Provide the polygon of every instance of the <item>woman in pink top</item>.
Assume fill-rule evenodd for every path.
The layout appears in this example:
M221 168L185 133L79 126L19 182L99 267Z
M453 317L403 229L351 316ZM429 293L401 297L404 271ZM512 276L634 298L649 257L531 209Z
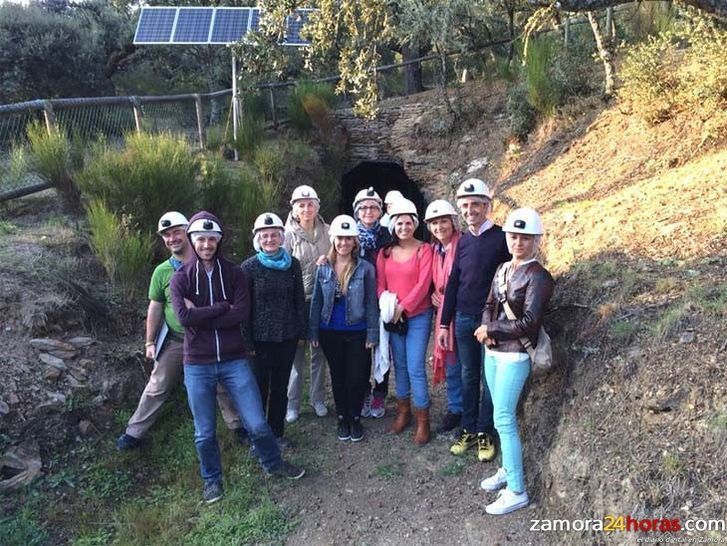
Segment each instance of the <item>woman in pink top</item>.
M434 290L431 297L432 303L436 310L435 324L440 324L445 289L451 272L457 247L461 234L459 230L459 220L457 212L451 204L445 200L435 200L426 208L425 221L429 230L435 239L432 244L433 254L433 280ZM438 344L434 343L433 356L432 384L436 385L446 379L447 397L447 412L437 432L447 432L460 425L463 410L462 393L462 369L455 352L454 327L450 324L447 350Z
M429 442L429 398L425 360L430 333L432 310L430 297L432 277L432 248L415 238L414 234L419 222L415 206L410 200L400 200L392 206L389 228L394 240L379 252L376 263L377 275L377 292L379 296L386 291L395 294L397 298L390 337L390 344L394 361L397 402L397 415L392 427L392 432L401 433L411 420L410 397L413 397L414 412L417 420L415 442L420 445Z

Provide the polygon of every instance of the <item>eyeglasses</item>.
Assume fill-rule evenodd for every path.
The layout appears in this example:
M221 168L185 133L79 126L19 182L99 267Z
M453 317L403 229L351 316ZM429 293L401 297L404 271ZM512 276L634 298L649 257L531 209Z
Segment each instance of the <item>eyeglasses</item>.
M358 208L361 212L374 211L378 211L379 209L379 207L375 206L362 206Z

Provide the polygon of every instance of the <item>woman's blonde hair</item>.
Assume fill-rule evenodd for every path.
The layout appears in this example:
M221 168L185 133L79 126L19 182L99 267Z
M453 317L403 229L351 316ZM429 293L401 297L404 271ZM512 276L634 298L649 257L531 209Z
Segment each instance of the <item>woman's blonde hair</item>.
M344 269L341 276L338 280L340 285L342 294L345 296L347 293L348 285L358 261L360 249L360 245L358 237L354 237L354 247L351 252L352 260ZM335 248L335 239L327 255L328 261L334 269L338 254Z

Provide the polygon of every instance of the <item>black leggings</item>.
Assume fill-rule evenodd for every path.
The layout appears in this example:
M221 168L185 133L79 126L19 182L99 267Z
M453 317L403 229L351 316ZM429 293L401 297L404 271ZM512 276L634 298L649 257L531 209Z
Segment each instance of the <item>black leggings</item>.
M329 365L333 392L337 415L349 424L353 417L359 417L364 397L369 387L368 381L370 370L369 360L365 346L366 338L366 331L352 332L329 330L319 330L319 341Z
M255 342L255 353L253 370L260 392L263 409L267 416L267 421L276 437L282 437L284 432L284 420L287 407L287 389L292 366L298 343L297 338L280 342Z

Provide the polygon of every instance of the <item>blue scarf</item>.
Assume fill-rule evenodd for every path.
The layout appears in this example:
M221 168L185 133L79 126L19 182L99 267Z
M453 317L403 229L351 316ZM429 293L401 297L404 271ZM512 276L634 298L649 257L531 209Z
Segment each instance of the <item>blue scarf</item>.
M261 250L257 254L258 259L262 265L270 269L285 271L291 267L292 263L292 257L282 246L274 255L270 255Z
M359 234L359 239L362 251L369 250L374 251L378 250L378 237L377 237L380 225L379 221L377 221L372 228L366 228L361 222L357 222L357 226Z

